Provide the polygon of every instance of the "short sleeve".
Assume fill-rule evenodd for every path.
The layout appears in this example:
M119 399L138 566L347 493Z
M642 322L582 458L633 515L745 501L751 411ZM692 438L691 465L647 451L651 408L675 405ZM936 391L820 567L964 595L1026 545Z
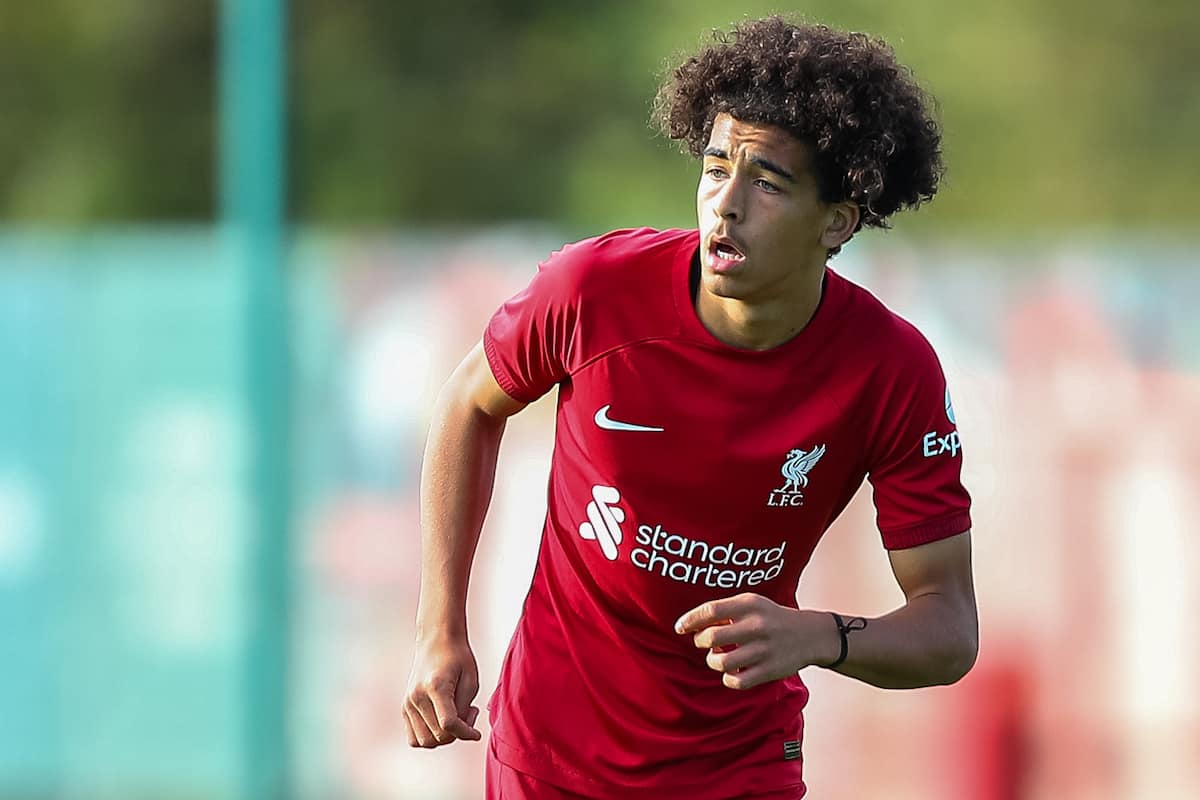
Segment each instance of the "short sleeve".
M884 387L868 473L873 490L878 526L886 549L899 549L912 547L952 536L970 529L970 497L961 482L962 450L949 391L941 366L932 348L913 328L902 339L912 343L895 354L903 363L889 374L889 385Z
M485 330L483 340L485 353L494 376L502 389L517 401L531 402L539 398L567 376L579 319L578 274L586 254L582 245L569 245L540 264L536 275L525 289L505 302L492 317Z

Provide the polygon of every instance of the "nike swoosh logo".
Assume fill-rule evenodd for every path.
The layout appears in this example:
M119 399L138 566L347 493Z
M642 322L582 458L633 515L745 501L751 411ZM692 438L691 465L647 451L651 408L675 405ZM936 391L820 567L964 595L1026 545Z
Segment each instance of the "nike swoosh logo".
M665 429L661 427L644 426L613 420L608 417L608 411L612 405L605 405L598 410L595 415L594 420L598 427L609 430L632 431L661 432Z

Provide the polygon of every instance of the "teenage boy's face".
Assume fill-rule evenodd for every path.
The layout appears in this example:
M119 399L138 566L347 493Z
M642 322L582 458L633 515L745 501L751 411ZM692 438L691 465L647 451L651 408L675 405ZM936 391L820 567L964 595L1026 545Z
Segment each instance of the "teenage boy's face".
M767 301L791 294L801 287L811 292L811 282L822 273L829 249L842 241L830 243L829 228L840 204L827 204L820 201L816 180L812 174L808 147L789 133L773 126L743 122L723 112L716 117L703 161L703 169L697 192L698 225L701 236L702 287L716 296L751 302Z

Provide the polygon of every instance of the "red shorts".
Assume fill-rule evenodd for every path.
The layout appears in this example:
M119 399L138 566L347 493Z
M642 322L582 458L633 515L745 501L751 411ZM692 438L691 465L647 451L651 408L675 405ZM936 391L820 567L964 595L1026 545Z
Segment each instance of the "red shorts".
M535 778L501 763L496 756L494 746L489 743L486 764L486 800L595 800L561 788Z
M500 762L496 757L494 748L489 744L486 765L486 800L606 800L576 793L551 784L514 769ZM799 800L803 795L794 789L762 794L748 795L730 800Z

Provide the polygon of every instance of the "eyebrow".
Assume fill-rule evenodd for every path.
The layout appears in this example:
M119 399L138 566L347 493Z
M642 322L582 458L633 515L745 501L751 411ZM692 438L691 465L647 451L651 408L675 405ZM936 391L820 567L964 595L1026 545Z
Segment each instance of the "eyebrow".
M786 169L771 161L760 156L751 156L747 159L752 163L789 181L794 183L795 179L794 175ZM704 149L703 156L711 156L725 160L729 160L728 154L719 148L711 146Z

